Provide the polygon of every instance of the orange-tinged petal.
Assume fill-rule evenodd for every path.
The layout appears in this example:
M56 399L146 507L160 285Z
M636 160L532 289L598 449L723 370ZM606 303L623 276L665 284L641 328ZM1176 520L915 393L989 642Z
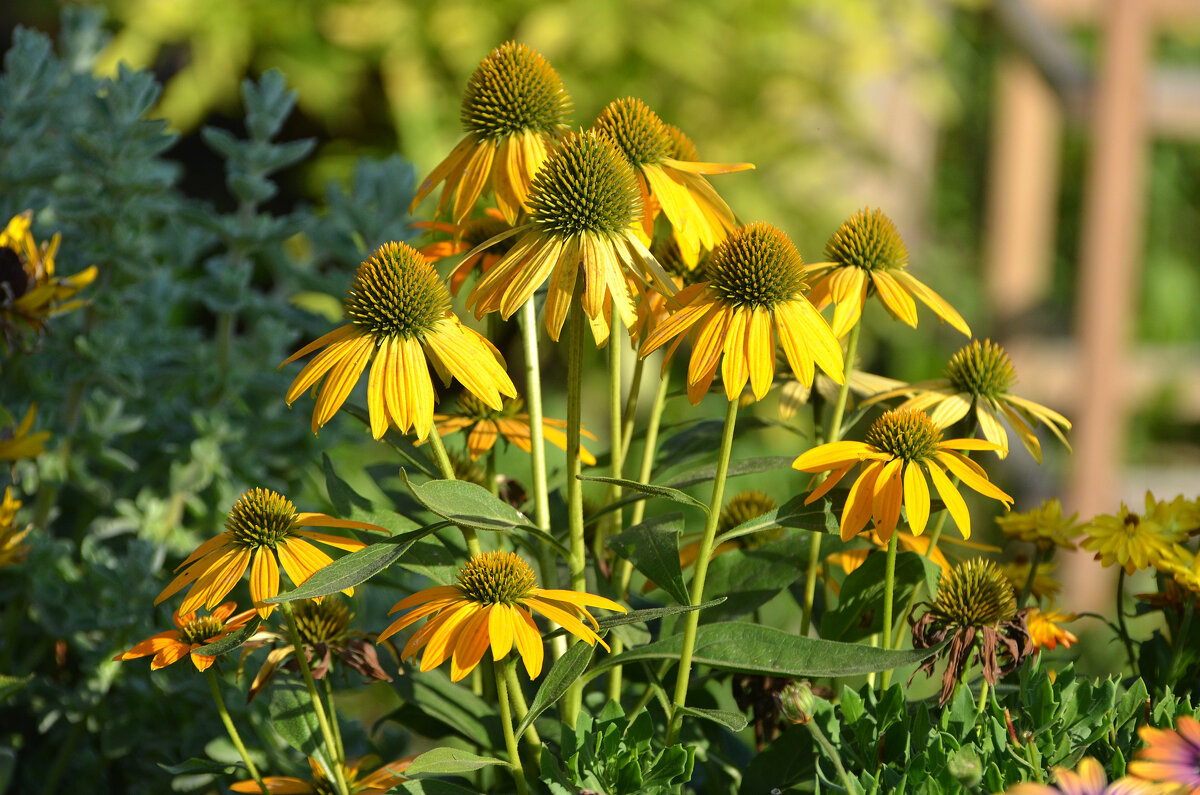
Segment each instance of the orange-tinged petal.
M310 388L321 380L329 370L339 363L354 347L367 337L365 332L356 326L350 326L351 331L342 338L330 344L315 357L307 363L293 381L285 395L285 401L289 406Z
M872 512L877 534L885 541L890 541L899 518L903 494L902 479L901 481L904 459L896 458L884 464L877 477L873 489Z
M172 596L207 573L214 564L223 558L232 547L222 545L218 547L203 558L195 562L173 580L156 598L154 604L159 604Z
M791 467L800 471L811 472L825 471L879 456L879 451L864 442L843 440L824 444L809 450L797 457Z
M295 517L296 523L302 527L328 527L359 529L390 534L392 532L380 526L369 523L336 518L322 513L310 512L298 512Z
M880 462L873 462L864 468L858 479L851 486L841 517L841 537L843 541L848 541L860 532L872 515L874 483L884 464Z
M425 672L437 667L453 654L460 638L461 632L467 622L483 609L482 605L469 601L442 622L426 643L420 666L420 671Z
M311 795L315 792L308 783L298 778L290 777L265 776L261 779L266 788L268 795ZM230 791L238 793L250 793L254 795L259 795L263 791L256 782L251 780L238 782L230 786Z
M823 497L844 477L857 462L851 462L831 472L828 477L813 490L805 500L805 505L808 505Z
M459 681L477 666L490 643L489 632L490 617L495 607L489 604L475 612L463 625L451 657L451 681Z
M181 659L189 653L194 647L190 644L180 642L162 648L153 658L151 664L151 670L157 670L170 665Z
M273 554L268 550L264 549L254 556L251 568L250 583L251 596L254 604L258 609L261 617L266 618L274 607L263 604L265 600L278 594L279 590L279 575L278 564Z
M526 606L536 610L578 637L593 645L597 641L608 650L608 645L574 615L551 601L528 595L523 601Z
M494 447L498 434L498 428L496 423L490 420L484 420L476 423L474 427L468 436L467 449L472 460L477 460Z
M295 536L326 544L333 547L351 552L359 551L365 548L367 544L359 540L337 535L302 529L295 531Z
M180 564L173 571L178 572L193 562L203 558L230 541L232 537L230 533L226 531L219 534L207 540L200 545Z
M540 633L531 615L526 609L518 607L510 607L513 616L514 640L516 646L531 679L537 678L543 666L544 656L544 650Z
M154 635L139 642L127 651L114 657L112 661L125 661L155 654L170 645L182 643L180 634L178 630L171 630Z
M346 339L351 336L357 336L363 332L353 324L347 324L329 332L303 347L282 362L279 366L279 369L318 349Z
M534 595L582 607L598 607L624 613L628 610L618 603L604 597L590 593L556 589L536 589Z
M450 599L458 601L463 599L463 593L457 586L449 585L431 587L414 593L396 603L388 612L390 614L428 602Z

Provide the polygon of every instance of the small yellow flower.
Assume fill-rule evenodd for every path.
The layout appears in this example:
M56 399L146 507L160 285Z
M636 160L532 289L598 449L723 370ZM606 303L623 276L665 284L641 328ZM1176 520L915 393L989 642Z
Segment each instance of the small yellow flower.
M988 340L981 343L976 339L955 354L948 364L945 378L898 387L874 396L868 403L913 393L900 407L928 411L938 427L949 427L972 411L986 438L1001 447L1000 457L1004 458L1009 450L1008 435L1000 419L1002 415L1013 428L1030 454L1041 464L1042 457L1041 446L1033 429L1041 422L1070 450L1064 432L1070 429L1071 423L1060 414L1042 405L1013 394L1010 389L1016 383L1016 375L1010 359L1002 347Z
M522 412L523 400L518 397L505 400L501 409L497 411L469 393L463 393L458 398L458 411L450 414L434 414L434 420L437 432L443 436L469 428L467 448L472 460L477 460L492 449L499 435L525 452L531 452L531 436L530 417L527 412ZM543 432L545 440L564 450L566 446L565 421L551 418L543 418ZM596 463L595 456L581 446L579 456L583 463L590 466ZM594 434L581 429L581 433L591 439L596 439Z
M760 222L737 228L713 251L706 266L707 280L681 290L675 298L683 307L659 324L640 346L642 358L673 339L668 357L694 326L696 333L687 375L688 400L697 405L710 387L720 365L726 398L736 400L749 381L756 400L765 396L774 380L777 344L781 345L794 375L803 383L812 384L816 364L840 384L844 367L841 348L829 327L806 296L803 262L788 236L772 225Z
M1158 502L1148 490L1145 496L1145 514L1132 513L1123 502L1117 515L1098 515L1081 527L1084 534L1083 548L1096 553L1095 558L1107 567L1116 563L1122 566L1129 575L1140 569L1156 566L1172 554L1173 545L1184 540L1190 530L1194 528L1195 516L1189 504L1179 499L1169 502Z
M1044 648L1054 651L1060 643L1065 648L1070 648L1071 644L1078 642L1078 638L1071 632L1060 625L1076 620L1078 616L1072 613L1063 613L1051 607L1045 610L1035 607L1029 608L1026 614L1026 623L1034 646L1039 649Z
M702 249L712 250L736 225L735 215L702 175L728 173L755 168L750 162L725 164L698 162L694 146L680 130L669 128L642 100L631 97L611 102L593 124L593 129L616 143L636 172L639 191L645 211L642 217L643 231L647 239L652 238L655 219L661 210L671 224L673 237L685 262L693 270L697 265Z
M872 211L868 209L858 211L842 224L826 245L825 256L829 261L810 265L805 268L813 284L811 299L820 309L832 302L836 303L832 329L838 337L845 336L858 321L868 296L877 293L890 314L914 328L918 323L914 296L923 302L945 321L969 338L971 331L958 312L936 293L907 272L908 254L905 244L891 220L879 210Z
M251 569L250 584L252 600L262 618L269 616L276 606L263 601L279 594L279 571L281 565L295 585L300 586L315 572L331 562L331 558L309 542L314 541L352 552L362 549L366 544L355 539L304 529L310 527L337 527L389 532L383 528L367 523L339 519L320 513L297 513L292 502L282 495L266 489L254 489L243 494L232 507L225 522L226 531L203 543L174 570L180 573L155 599L156 605L187 587L192 586L179 610L188 613L202 605L211 610L235 586L247 569ZM353 587L342 592L352 596Z
M924 413L897 409L885 413L870 427L865 442L841 441L821 445L804 453L793 462L793 469L812 473L832 471L828 478L805 499L808 505L826 494L856 465L863 464L863 469L849 491L841 518L841 536L844 542L855 536L873 519L876 531L882 539L889 540L898 522L902 504L907 510L908 524L914 534L920 535L928 522L930 499L927 474L965 539L970 537L970 515L957 488L946 474L947 470L969 487L987 497L1001 501L1007 509L1013 499L989 481L981 467L958 450L997 450L996 444L978 439L942 440L940 431Z
M45 442L52 436L49 431L30 432L35 421L37 408L36 404L31 404L22 420L17 426L0 429L0 461L14 461L24 459L35 458L45 452Z
M381 765L378 756L370 756L355 760L348 760L342 767L343 777L352 795L381 795L394 791L394 787L406 781L402 774L416 757L410 756ZM323 795L336 791L332 782L327 779L319 763L309 756L308 761L313 775L309 781L289 776L263 776L263 783L271 795ZM231 792L257 794L263 792L256 781L250 780L235 782L230 788ZM377 769L367 775L361 772L364 767Z
M350 322L308 344L284 361L281 367L324 347L297 375L285 397L289 405L324 378L311 421L314 434L341 408L372 357L367 393L371 433L378 440L391 424L404 434L413 429L421 441L427 437L433 421L435 394L429 371L430 362L446 383L456 377L469 391L497 410L501 408L501 395L516 396L516 389L504 369L499 352L479 333L462 324L450 308L450 294L429 261L406 243L387 243L360 265L344 302L344 313Z
M1022 541L1035 544L1040 551L1045 552L1055 547L1067 550L1076 550L1074 540L1080 533L1077 513L1064 518L1061 503L1057 498L1044 501L1038 508L1022 513L1014 512L996 519L996 523L1006 539Z
M21 543L31 530L33 526L27 526L19 530L15 522L16 512L22 506L22 501L12 498L12 487L6 487L3 501L0 505L0 568L25 562L31 545Z
M574 591L538 588L534 573L524 560L510 552L496 551L472 557L458 573L458 584L424 589L398 602L388 613L412 609L382 632L377 640L382 641L424 617L432 616L426 624L408 640L401 653L402 660L413 657L423 648L420 671L429 671L451 658L451 679L458 682L474 669L490 645L494 661L501 661L515 646L531 678L536 678L542 669L544 656L541 634L533 620L533 611L540 612L572 634L593 645L598 642L607 649L608 645L579 619L584 617L598 630L598 625L586 608L594 606L626 613L625 607L603 597Z
M589 319L598 345L607 341L609 320L614 307L627 329L635 322L634 300L628 280L654 285L666 294L674 294L676 288L639 237L642 208L634 172L611 140L593 133L568 134L548 158L534 180L528 199L529 222L510 231L520 237L509 252L477 284L466 302L478 317L497 310L507 320L549 278L544 320L550 337L557 341L574 296L578 277L582 275L582 308ZM486 245L502 242L495 238Z
M1061 590L1061 585L1053 576L1056 566L1054 562L1038 563L1030 593L1039 600L1056 596ZM1031 561L1025 556L1019 556L1013 562L997 564L1008 579L1017 593L1021 593L1028 579L1030 572Z
M37 244L31 233L32 211L26 211L13 217L0 233L0 317L6 343L11 343L18 330L17 321L37 332L41 331L47 318L80 307L84 301L70 299L94 281L98 271L94 265L70 277L62 278L55 276L55 257L62 237L58 233L47 243Z
M195 650L227 635L243 627L254 614L254 610L248 610L233 616L236 602L230 601L219 606L208 616L197 617L196 610L177 610L173 616L176 629L157 634L138 643L129 650L114 657L113 661L123 661L153 655L151 669L156 670L170 665L189 654L197 670L205 671L214 663L215 657L196 654Z
M460 225L469 215L486 187L491 187L502 215L512 225L527 203L532 180L567 127L572 102L558 74L540 54L525 45L510 41L493 50L478 66L469 81L462 100L461 119L467 135L422 183L410 207L410 213L439 183L445 182L438 209L439 215L453 193L452 220Z

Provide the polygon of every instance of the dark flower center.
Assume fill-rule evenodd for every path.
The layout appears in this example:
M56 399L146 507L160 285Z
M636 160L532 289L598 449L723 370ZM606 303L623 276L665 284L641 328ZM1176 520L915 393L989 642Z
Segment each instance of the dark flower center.
M16 251L7 247L0 247L0 300L12 301L27 293L29 279L25 269Z

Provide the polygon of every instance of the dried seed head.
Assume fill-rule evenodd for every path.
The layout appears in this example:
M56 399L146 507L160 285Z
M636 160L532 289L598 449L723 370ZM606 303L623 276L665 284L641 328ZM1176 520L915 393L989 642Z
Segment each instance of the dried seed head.
M959 565L941 575L936 598L930 608L930 613L946 626L954 628L975 628L994 627L1001 622L1010 620L1015 616L1017 607L1012 585L995 563L978 557Z

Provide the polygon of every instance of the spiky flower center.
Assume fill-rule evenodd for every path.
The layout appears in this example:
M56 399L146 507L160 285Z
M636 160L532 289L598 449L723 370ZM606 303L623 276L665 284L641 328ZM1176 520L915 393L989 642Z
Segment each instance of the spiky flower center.
M463 226L462 236L463 242L468 246L468 251L511 228L504 220L485 215L485 216L469 221ZM488 252L493 255L502 255L511 249L517 239L514 235L489 247Z
M1016 381L1016 373L1007 354L1002 347L988 340L981 343L975 340L954 354L947 366L946 375L956 391L989 398L996 399L1009 390Z
M530 566L519 556L511 552L495 551L472 557L458 573L458 585L467 599L486 605L516 605L536 588L536 578Z
M908 261L907 249L893 222L881 211L867 208L856 212L842 224L826 244L825 253L826 259L844 267L854 266L868 271L904 269Z
M507 42L496 49L482 61L470 78L462 99L461 118L464 129L485 138L499 138L527 131L547 135L557 135L567 124L572 104L561 78L544 57L524 44Z
M968 561L941 575L936 598L930 611L949 627L972 628L994 627L1000 622L1013 618L1017 608L1012 584L994 562L980 558Z
M296 603L294 615L301 639L304 644L314 646L322 643L329 644L338 643L344 639L353 615L344 601L334 597L327 597L321 601L306 600Z
M920 411L909 409L895 409L887 412L878 418L869 429L865 439L868 444L897 458L901 458L908 462L920 462L932 457L937 450L941 437L941 433L928 415Z
M614 101L607 106L594 123L593 129L614 141L632 165L637 166L658 164L672 153L673 143L662 120L640 99L630 97Z
M293 503L282 495L268 489L256 488L245 493L236 501L226 518L225 527L236 543L252 549L267 548L274 550L277 544L292 535L298 528L295 517L296 513Z
M568 135L547 159L533 180L528 202L532 222L542 232L559 238L582 234L618 235L624 233L641 214L641 202L635 176L629 164L613 142L594 133Z
M706 274L712 288L729 303L749 308L771 308L780 303L794 298L806 289L803 273L803 262L796 248L786 234L773 225L763 222L756 222L736 229L712 252L706 267Z
M387 337L400 337L421 340L443 319L450 306L449 292L431 264L421 253L404 243L389 242L382 246L360 265L344 300L345 316L356 325L372 334L378 342Z
M665 130L672 143L672 147L669 157L676 160L695 162L700 160L698 151L691 139L676 126L664 123Z
M725 532L763 515L776 508L777 504L771 497L763 492L755 490L747 490L737 494L726 503L719 517L718 524L718 532Z
M203 644L221 633L224 628L223 623L212 615L193 619L184 624L180 631L180 636L184 643L193 645L198 644Z
M502 398L502 409L497 411L473 394L464 390L457 398L459 414L475 421L479 421L511 416L520 412L523 407L523 398Z
M28 288L29 277L17 253L10 247L0 247L0 302L12 301L24 295Z

